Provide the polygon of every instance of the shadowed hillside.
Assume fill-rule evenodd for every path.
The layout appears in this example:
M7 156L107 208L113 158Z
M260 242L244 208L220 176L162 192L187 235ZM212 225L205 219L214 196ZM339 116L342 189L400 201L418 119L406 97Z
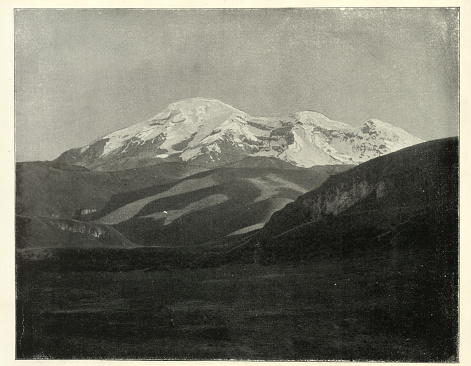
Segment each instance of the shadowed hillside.
M308 190L318 186L332 174L348 169L350 166L324 166L307 169L297 168L290 169L266 168L259 162L255 168L220 168L196 174L176 182L123 193L113 196L102 210L90 215L90 219L98 223L112 225L135 243L144 245L165 246L182 246L202 244L219 239L231 234L238 234L258 229L269 219L272 214Z
M100 210L114 194L158 184L165 184L205 170L204 168L182 163L166 163L158 165L115 172L97 172L81 167L49 162L31 162L29 163L17 163L16 168L16 214L26 216L43 215L41 216L72 218L77 216L77 210L85 209Z
M385 227L396 222L396 218L428 208L458 201L458 143L456 138L428 142L410 147L389 155L374 159L350 170L329 178L321 187L305 194L274 215L264 229L263 235L274 237L303 224L316 222L330 216L338 216L344 214L366 214L369 221L374 221Z
M48 237L51 247L88 246L91 239L95 244L102 245L103 241L82 237L78 234L66 236L53 223L60 219L70 219L92 222L100 227L109 227L113 225L133 243L154 246L187 246L216 240L232 234L240 234L258 229L269 219L272 214L310 189L317 187L331 175L349 169L348 165L315 167L308 169L295 167L275 158L259 157L240 162L241 167L218 168L213 170L182 163L169 163L113 172L91 171L83 167L51 162L17 163L17 189L16 212L19 224L18 231L19 247L47 247ZM107 241L110 246L121 245Z

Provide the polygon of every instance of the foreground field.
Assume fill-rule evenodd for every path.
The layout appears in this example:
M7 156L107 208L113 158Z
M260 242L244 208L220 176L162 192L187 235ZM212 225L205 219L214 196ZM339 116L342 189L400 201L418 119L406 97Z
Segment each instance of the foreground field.
M340 261L334 258L320 258L309 263L260 265L256 264L231 264L216 268L157 271L138 270L122 272L77 271L18 268L17 324L18 358L189 359L329 359L430 361L448 354L452 357L456 350L442 348L452 344L443 334L443 346L427 337L428 327L438 324L413 324L418 318L408 311L435 311L434 304L418 303L428 289L414 279L420 277L420 258L407 269L400 264L410 259L377 253ZM399 317L409 319L395 324Z

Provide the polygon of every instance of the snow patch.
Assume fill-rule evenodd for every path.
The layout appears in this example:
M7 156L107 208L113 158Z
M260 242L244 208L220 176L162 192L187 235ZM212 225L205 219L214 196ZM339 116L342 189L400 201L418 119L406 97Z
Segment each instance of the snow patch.
M263 223L258 223L253 225L242 228L227 235L227 236L231 236L248 233L249 232L263 228L265 224L265 222L261 222Z
M198 179L187 179L175 185L166 191L162 193L137 200L123 206L95 221L97 223L113 225L122 222L131 218L138 214L140 210L146 206L149 203L158 199L178 195L196 190L218 185L218 184L211 176Z
M307 192L307 190L300 186L296 184L286 180L281 177L274 174L268 174L260 178L247 178L243 179L250 182L259 188L261 192L261 195L255 199L252 203L263 201L270 198L276 197L280 193L280 189L290 189L297 192L300 195Z
M326 130L351 130L353 126L340 122L331 120L323 114L317 112L309 111L303 111L295 114L295 118L302 123L306 125L316 126Z
M168 210L144 216L141 217L146 218L153 218L154 220L158 220L165 219L164 226L168 225L183 216L189 213L194 212L200 211L209 207L215 206L219 204L223 203L229 200L229 197L223 194L215 194L206 197L198 201L190 203L182 209L176 210Z

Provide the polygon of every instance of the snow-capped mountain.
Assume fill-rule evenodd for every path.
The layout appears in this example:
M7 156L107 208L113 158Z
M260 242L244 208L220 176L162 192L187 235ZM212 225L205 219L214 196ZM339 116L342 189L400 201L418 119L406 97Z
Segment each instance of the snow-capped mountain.
M118 170L153 164L163 161L183 161L197 165L218 166L237 161L250 156L275 157L296 166L309 167L316 165L357 164L423 141L390 124L372 119L357 127L331 120L322 114L311 111L302 111L282 118L272 117L251 117L246 113L214 99L192 98L173 103L149 120L131 126L109 134L81 148L76 148L65 152L57 160L64 163L79 165L98 170Z

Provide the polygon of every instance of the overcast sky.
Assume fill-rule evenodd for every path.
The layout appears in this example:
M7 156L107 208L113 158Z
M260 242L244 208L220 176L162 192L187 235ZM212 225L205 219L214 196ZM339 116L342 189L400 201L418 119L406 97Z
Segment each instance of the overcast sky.
M218 99L252 115L283 115L302 110L316 110L335 120L357 125L373 117L393 124L425 140L458 135L459 66L458 61L458 12L453 9L416 9L333 9L185 10L73 9L67 10L39 9L17 10L15 18L16 149L18 161L53 159L69 148L82 146L108 133L150 118L174 101L197 96Z

